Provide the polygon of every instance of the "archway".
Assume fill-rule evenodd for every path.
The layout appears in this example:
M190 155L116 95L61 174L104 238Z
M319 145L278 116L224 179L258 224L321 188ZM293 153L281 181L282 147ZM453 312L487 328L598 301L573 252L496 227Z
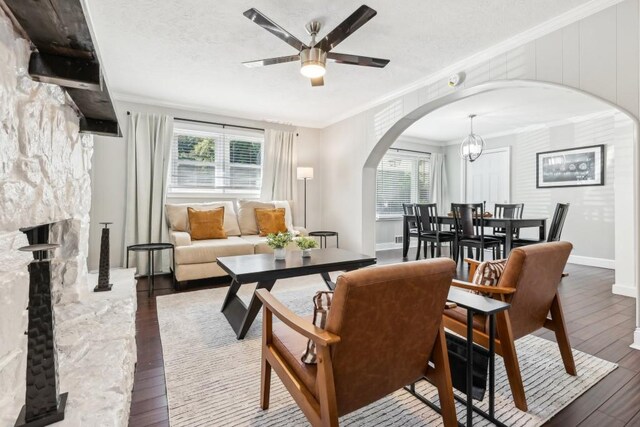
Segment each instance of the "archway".
M434 111L455 102L478 95L510 88L534 88L547 89L552 88L567 91L571 91L586 97L597 100L626 116L633 124L633 193L634 197L633 206L633 220L636 230L640 230L640 199L638 195L640 171L640 151L638 147L640 124L637 118L619 106L593 94L574 88L560 84L528 80L500 80L460 89L455 92L428 102L412 111L391 126L375 145L369 154L364 164L362 174L362 249L369 254L375 252L375 232L371 232L375 227L375 181L377 165L387 151L403 132L420 119ZM640 238L638 232L633 237L633 255L630 260L633 264L633 283L635 287L637 323L634 346L640 349L640 288L637 283L640 278Z

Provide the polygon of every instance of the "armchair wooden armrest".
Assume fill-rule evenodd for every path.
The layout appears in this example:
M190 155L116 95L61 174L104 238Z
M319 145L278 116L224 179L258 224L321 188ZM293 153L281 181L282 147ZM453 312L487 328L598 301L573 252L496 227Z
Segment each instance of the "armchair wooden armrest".
M493 286L480 285L462 281L454 279L452 282L452 286L473 291L477 291L482 293L507 295L512 294L516 292L516 288L509 288Z
M317 327L308 321L294 313L275 298L270 292L265 289L260 289L256 291L257 297L262 301L264 308L272 313L290 328L311 340L317 345L328 346L336 343L340 341L340 337Z
M474 259L468 258L464 258L464 262L468 264L469 267L469 271L468 280L472 280L473 276L474 276L478 266L482 263L481 262Z

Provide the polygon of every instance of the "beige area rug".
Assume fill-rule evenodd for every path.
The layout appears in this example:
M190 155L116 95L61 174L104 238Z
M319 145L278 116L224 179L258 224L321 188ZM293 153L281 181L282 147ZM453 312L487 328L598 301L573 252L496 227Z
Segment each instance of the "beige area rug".
M261 337L261 312L244 340L239 341L220 310L227 288L222 288L157 297L157 307L164 357L170 422L173 427L190 426L308 426L306 419L274 373L273 377L270 410L262 411L259 406L260 355ZM616 368L615 364L575 350L574 355L579 376L573 377L565 373L557 347L554 343L531 335L516 342L529 405L529 413L521 412L513 405L502 359L496 356L496 417L509 426L538 426L542 424ZM440 416L407 392L400 390L362 409L340 418L341 426L442 426ZM309 276L301 278L283 280L276 283L272 293L299 315L312 313L311 299L316 290L325 289L321 276ZM417 390L433 401L437 402L437 390L423 381L417 386ZM239 295L247 302L253 291L254 285L244 285ZM483 426L492 424L474 414L474 425ZM458 419L464 421L465 409L458 403ZM487 398L477 406L487 410Z

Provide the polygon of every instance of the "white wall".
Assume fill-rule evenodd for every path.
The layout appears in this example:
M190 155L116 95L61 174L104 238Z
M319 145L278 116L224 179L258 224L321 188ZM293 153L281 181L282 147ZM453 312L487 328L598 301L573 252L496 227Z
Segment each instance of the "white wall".
M110 257L112 267L122 266L124 242L125 193L126 177L126 157L127 111L167 114L176 117L254 127L293 130L297 133L298 157L298 165L314 167L315 179L308 182L307 204L308 202L307 220L309 230L322 228L322 202L323 174L320 161L321 156L320 131L315 129L297 128L290 126L178 109L174 108L136 103L116 101L115 105L124 137L120 138L95 136L95 142L91 180L94 197L92 201L88 264L90 270L96 270L98 265L101 227L99 222L112 222L110 237L111 252ZM303 182L298 185L298 196L294 203L294 219L297 226L303 223ZM176 202L204 201L191 198L173 199L167 201ZM140 242L126 242L127 245Z
M402 247L402 244L395 244L395 236L402 236L402 220L398 218L388 219L376 219L376 248L379 250ZM414 137L401 136L394 143L391 148L428 152L429 153L443 153L443 147L437 142L427 140Z
M510 199L512 203L525 203L524 216L552 218L556 203L571 203L562 238L573 243L573 260L582 263L590 263L614 269L616 249L616 212L632 211L633 192L630 186L622 187L625 191L616 198L615 189L619 181L632 174L633 158L630 154L633 148L633 129L631 121L622 114L612 111L593 117L574 118L561 125L539 127L534 130L524 130L512 134L484 138L488 149L511 147L511 190ZM560 149L605 144L605 186L550 188L536 189L536 153ZM460 166L457 141L451 141L455 144L447 146L449 161ZM463 185L460 173L448 173L448 179L452 187L460 189ZM632 239L622 237L620 250L633 251ZM522 237L537 238L537 230L523 230ZM628 230L633 224L617 223L624 229Z

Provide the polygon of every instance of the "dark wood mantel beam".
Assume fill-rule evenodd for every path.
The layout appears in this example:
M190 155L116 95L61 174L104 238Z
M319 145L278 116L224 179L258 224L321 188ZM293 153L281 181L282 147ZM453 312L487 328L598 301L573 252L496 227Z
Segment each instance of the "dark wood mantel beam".
M29 70L29 74L35 80L41 82L59 85L59 86L96 91L102 90L100 67L97 61L90 59L71 57L35 52L30 55Z

